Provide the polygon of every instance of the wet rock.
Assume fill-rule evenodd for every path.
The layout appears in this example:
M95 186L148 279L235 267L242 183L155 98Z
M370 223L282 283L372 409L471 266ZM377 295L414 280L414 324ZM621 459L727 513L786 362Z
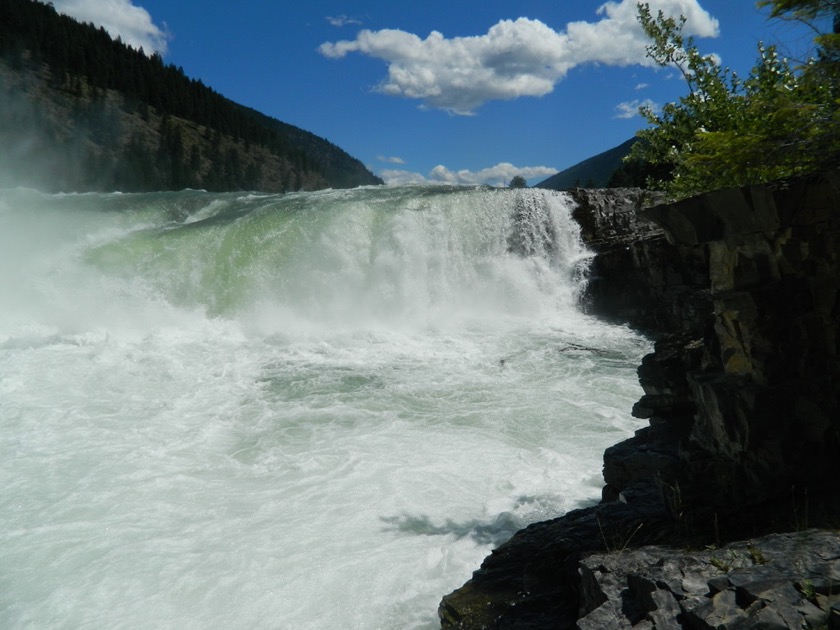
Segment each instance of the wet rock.
M578 204L574 216L581 226L582 238L597 255L592 264L587 295L588 309L594 314L611 319L630 322L640 328L655 331L689 328L694 319L710 311L707 295L696 292L696 286L706 281L708 273L704 254L697 257L692 248L676 247L668 242L666 233L645 213L645 207L661 200L661 196L637 189L618 189L598 190L576 189L569 192ZM690 258L696 258L691 265L684 262Z
M840 572L840 533L811 530L726 545L718 549L690 551L664 547L648 547L619 553L587 555L580 561L581 617L577 623L578 628L638 627L640 623L647 622L651 628L797 628L826 626L833 612L827 600L818 600L813 583Z
M774 185L720 191L674 204L647 208L641 191L575 191L582 232L596 253L587 304L592 313L630 324L658 336L653 353L644 358L638 372L644 395L634 407L634 416L648 419L649 426L605 452L603 501L597 506L527 528L493 552L465 586L444 599L439 612L443 628L840 628L840 543L836 531L772 534L840 524L840 358L840 171Z
M584 552L624 548L646 542L658 542L668 530L667 515L662 511L657 498L642 493L626 502L613 502L570 512L561 518L534 524L520 531L488 556L469 582L460 589L444 597L439 609L442 628L530 628L573 628L578 616L578 563ZM638 516L646 514L646 522L640 522Z

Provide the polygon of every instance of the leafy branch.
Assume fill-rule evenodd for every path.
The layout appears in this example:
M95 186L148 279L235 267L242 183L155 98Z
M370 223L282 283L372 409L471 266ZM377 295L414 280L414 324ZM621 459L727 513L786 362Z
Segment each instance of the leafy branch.
M648 55L659 66L676 68L687 82L688 94L658 110L645 106L639 111L651 126L637 134L644 140L635 144L629 159L667 167L670 177L649 182L648 186L665 190L675 199L718 188L765 182L815 171L837 165L840 159L840 85L836 57L824 46L802 66L795 68L775 48L758 42L758 59L745 80L721 64L715 56L701 54L690 36L684 34L686 18L666 16L661 10L654 16L647 4L638 4L638 20L651 43L645 48ZM803 2L834 4L840 16L840 0L799 0ZM766 0L791 4L797 0ZM828 41L820 36L818 43Z

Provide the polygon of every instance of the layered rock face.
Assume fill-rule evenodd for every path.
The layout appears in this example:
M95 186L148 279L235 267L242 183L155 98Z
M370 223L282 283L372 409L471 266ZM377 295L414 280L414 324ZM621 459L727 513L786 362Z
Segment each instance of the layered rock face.
M804 512L806 508L831 510L831 505L822 505L835 494L840 462L836 455L840 446L840 361L838 361L838 330L840 330L840 175L836 173L771 187L769 185L714 192L669 206L655 206L644 213L663 227L670 242L687 253L690 266L703 256L709 282L697 287L711 302L711 317L700 313L671 329L670 348L648 358L639 371L646 396L636 407L635 414L651 418L651 425L673 422L684 425L687 437L679 442L680 473L673 482L680 484L682 500L695 503L696 518L731 516L743 522L742 511L750 505L778 504L780 510ZM684 364L685 379L673 374L673 361ZM668 382L668 362L672 364L671 381ZM682 351L672 347L681 338ZM682 410L672 409L676 401Z
M840 172L780 184L719 191L669 205L642 206L650 202L640 191L575 191L583 234L596 253L588 306L594 314L629 323L658 336L654 353L644 358L638 374L645 393L632 412L649 420L649 426L605 453L603 501L597 506L528 527L492 553L465 586L444 599L439 610L443 628L684 627L697 628L788 627L839 624L835 595L840 591L840 543L836 535L800 534L798 551L774 546L776 573L755 559L749 566L713 563L714 551L687 564L685 548L720 547L728 542L777 532L840 525L837 485L840 474L840 370L837 335L840 326ZM816 575L829 574L821 600L807 582ZM743 556L747 548L764 550L762 541L731 548ZM828 547L822 559L803 553L816 545Z

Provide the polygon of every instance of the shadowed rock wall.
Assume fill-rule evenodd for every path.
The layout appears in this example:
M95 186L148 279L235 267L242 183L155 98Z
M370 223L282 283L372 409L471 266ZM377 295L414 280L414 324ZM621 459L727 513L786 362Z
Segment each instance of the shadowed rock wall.
M465 586L444 598L439 611L443 628L513 628L676 627L717 628L756 627L771 620L775 627L798 628L809 622L839 628L835 580L840 580L840 542L829 535L824 559L803 560L818 538L799 537L799 547L772 547L782 574L766 577L780 589L778 593L758 579L768 571L757 555L744 566L720 561L714 575L684 568L686 544L697 548L782 531L840 525L837 485L840 474L840 371L837 336L840 325L840 173L832 173L779 184L718 191L673 204L642 208L648 200L641 191L574 191L582 233L596 253L588 300L590 312L644 329L657 336L655 351L644 359L638 373L645 393L632 412L649 420L649 426L605 452L603 501L597 506L528 527L492 553ZM820 600L808 575L830 575ZM591 554L610 551L606 560Z

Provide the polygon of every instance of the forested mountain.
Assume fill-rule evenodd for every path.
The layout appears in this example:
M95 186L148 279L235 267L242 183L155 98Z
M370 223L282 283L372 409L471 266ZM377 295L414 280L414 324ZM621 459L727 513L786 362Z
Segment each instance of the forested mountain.
M668 179L670 175L668 169L659 165L654 165L639 159L626 159L631 153L633 146L639 141L639 137L634 137L615 147L580 162L538 183L535 187L557 190L566 190L574 188L614 188L629 187L648 188L651 178L658 180Z
M50 190L119 190L128 191L200 188L211 190L246 190L281 191L347 187L382 183L363 164L323 138L230 101L198 80L189 79L181 68L165 64L158 54L150 56L111 38L105 30L57 13L52 5L33 0L1 0L0 5L0 185L28 185Z
M632 145L637 141L633 138L616 147L589 158L558 173L537 184L536 187L558 190L563 190L577 187L596 188L606 187L614 173L621 167L623 158L629 154Z

